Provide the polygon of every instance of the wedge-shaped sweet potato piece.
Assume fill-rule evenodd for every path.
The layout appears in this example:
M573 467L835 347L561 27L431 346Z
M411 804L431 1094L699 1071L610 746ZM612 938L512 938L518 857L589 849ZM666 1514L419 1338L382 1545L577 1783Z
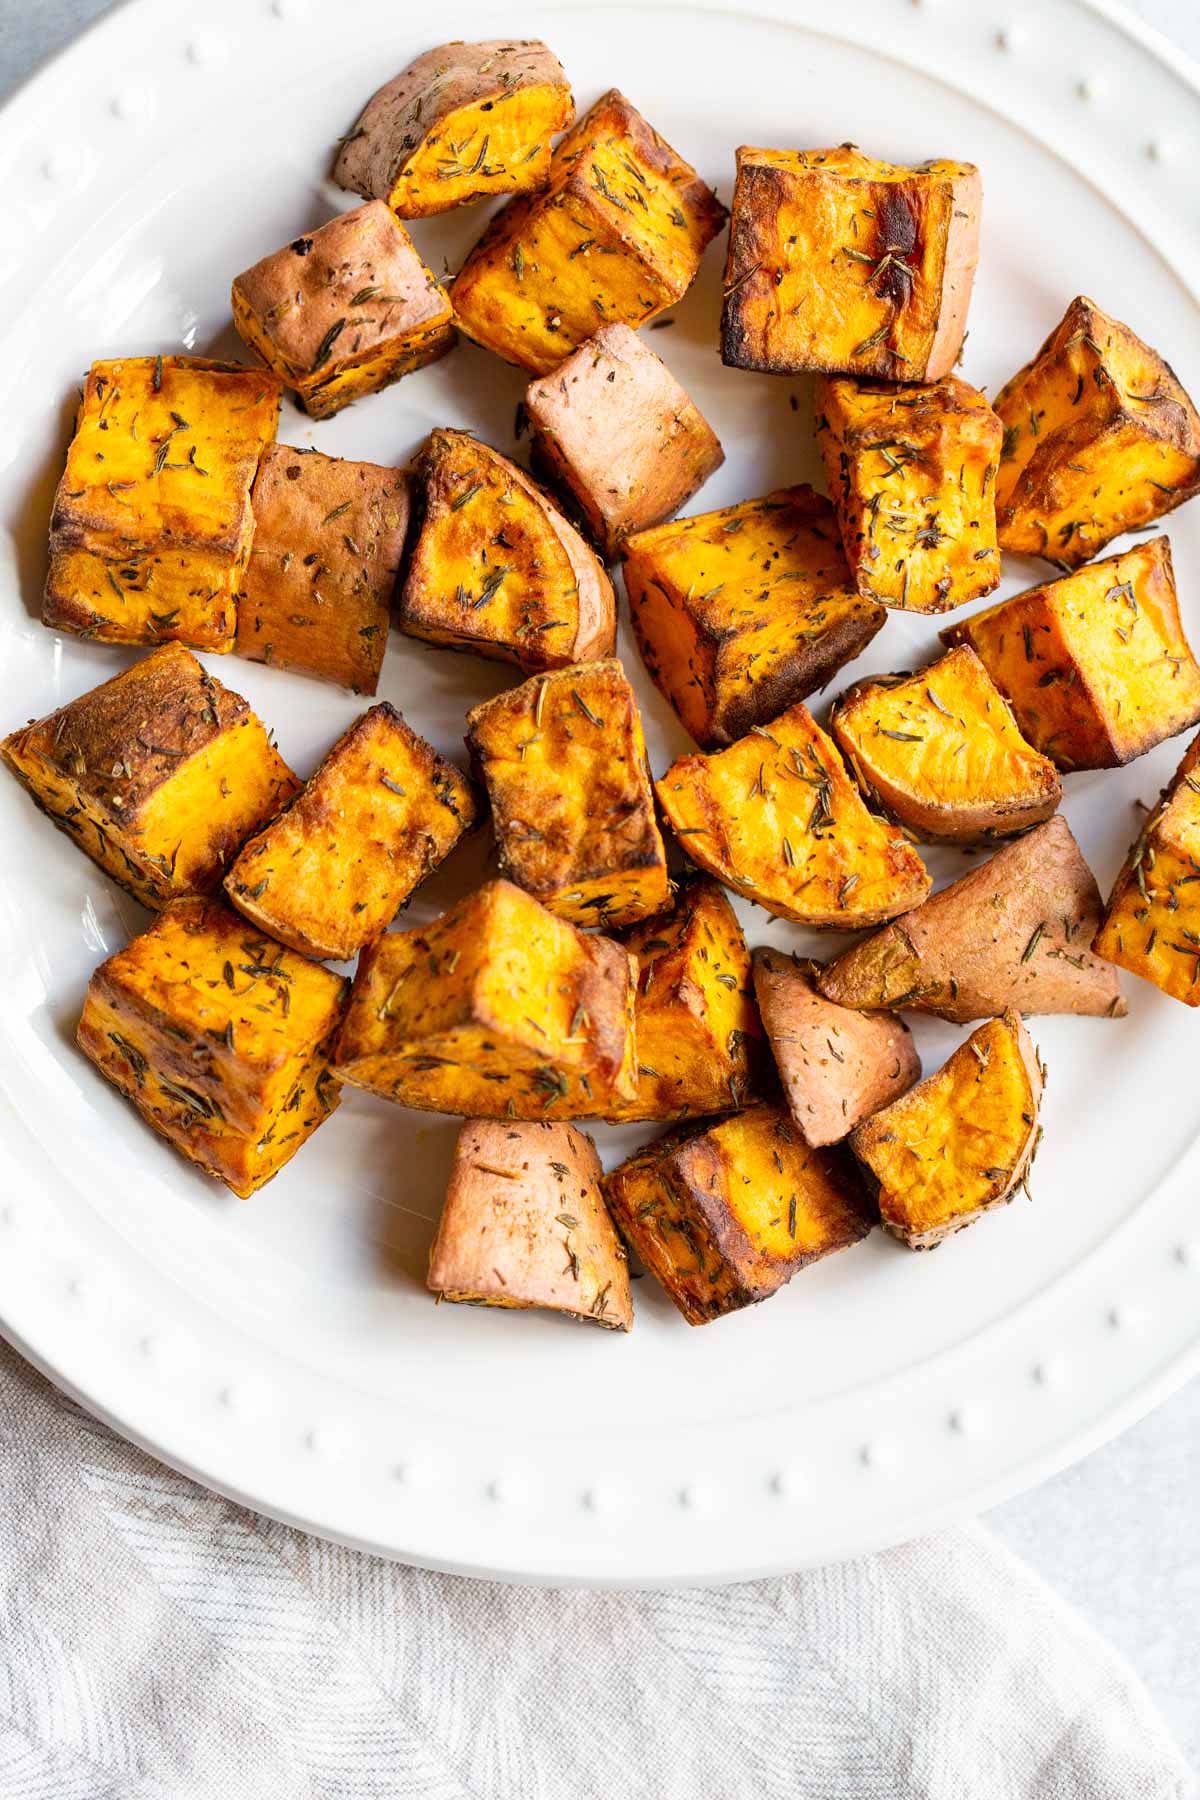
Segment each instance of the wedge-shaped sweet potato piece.
M51 516L49 569L41 617L47 626L105 642L143 644L177 641L216 653L232 649L236 624L236 600L254 529L249 495L260 455L275 434L280 406L280 383L259 370L187 357L159 356L97 361L89 372Z
M420 464L420 527L402 591L399 619L403 631L429 642L519 664L528 674L612 655L616 623L614 588L594 552L536 484L510 460L464 431L435 430Z
M850 1160L840 1149L816 1149L807 1145L783 1108L757 1106L706 1127L683 1127L644 1147L604 1179L607 1204L625 1238L689 1323L697 1326L771 1296L805 1265L859 1241L870 1229L869 1209Z
M831 503L805 485L638 533L628 540L624 577L635 635L646 669L701 747L724 746L817 690L868 644L886 620L886 610L856 592L843 556Z
M591 1138L571 1125L470 1119L464 1123L457 1144L445 1205L430 1255L428 1286L442 1300L519 1309L542 1308L615 1330L631 1330L633 1319L627 1256L602 1198L600 1161Z
M815 394L817 434L847 558L860 593L889 607L927 613L945 612L993 591L1002 573L996 535L994 486L1003 436L1001 423L980 391L951 374L932 384L871 384L849 377L819 378Z
M1154 811L1148 817L1114 885L1095 944L1096 952L1160 987L1164 993L1191 1006L1200 1005L1200 774L1200 737L1192 743Z
M548 180L552 136L570 124L575 114L570 86L557 57L539 40L446 43L422 54L372 96L340 149L333 176L342 187L385 202L399 218L424 217L481 199L543 188Z
M913 1249L926 1249L980 1217L984 1211L1010 1200L1026 1181L1040 1136L1038 1116L1045 1071L1020 1018L1010 1010L978 1027L941 1069L858 1127L849 1142L876 1186L883 1226Z
M245 844L225 878L226 895L245 916L291 948L316 959L348 960L385 931L416 888L448 855L476 819L476 802L470 781L411 728L388 702L371 707L337 742L289 808Z
M463 265L450 290L456 316L466 334L504 358L537 373L547 373L605 322L640 324L678 301L694 281L704 249L725 223L726 211L706 184L616 89L604 93L554 149L545 192L513 200L498 214Z
M331 681L360 693L375 694L387 642L391 603L405 543L409 513L409 476L400 470L328 457L318 452L274 444L265 452L251 493L256 529L239 601L236 649L238 655Z
M849 760L861 787L915 835L932 842L972 843L1019 834L1053 815L1061 800L1061 781L1054 764L1023 739L1009 706L973 650L965 643L911 676L869 678L853 686L838 700L831 718L831 731Z
M905 1022L888 1014L851 1011L824 998L816 987L817 966L766 947L754 950L753 979L760 1015L782 1082L790 1113L806 1142L818 1147L842 1141L859 1123L906 1091L920 1077L921 1063Z
M338 1103L338 1087L329 1066L330 1043L341 1018L348 985L342 978L260 935L221 901L194 897L172 901L147 930L99 966L91 978L77 1035L79 1045L104 1074L175 1148L245 1198L277 1173Z
M213 678L187 649L167 644L115 677L11 735L0 746L0 754L43 812L115 881L145 905L155 910L176 896L214 891L242 842L284 806L300 786L246 701Z
M311 416L323 418L445 355L455 342L453 312L448 295L422 260L406 230L383 200L376 200L333 219L268 256L234 279L231 298L234 323L243 339L295 395L298 405Z
M1152 522L1200 490L1200 414L1168 364L1130 329L1100 310L1090 299L1078 297L1033 359L1000 390L994 405L1006 431L996 490L999 542L1005 550L1040 555L1071 568L1084 564L1120 533Z
M670 894L665 849L657 823L642 726L636 699L619 661L609 658L539 675L485 702L468 714L467 746L490 801L502 873L558 915L580 925L608 928L631 923L663 908Z
M464 899L423 930L388 933L362 954L336 1059L340 1078L411 1107L476 1117L557 1118L603 1117L636 1094L635 963L624 949L604 937L584 934L507 881L496 879Z
M1164 535L1018 595L941 632L947 644L970 643L1010 702L1024 738L1063 769L1107 768L1127 763L1200 720L1200 672L1181 622L1169 543Z
M1114 1017L1125 1013L1115 968L1093 950L1101 912L1100 892L1064 817L1058 814L876 934L856 944L823 969L818 982L823 995L843 1006L864 1009L890 1008L932 1013L960 1024L1012 1008L1026 1015L1058 1013Z
M681 757L655 785L663 812L692 859L731 888L776 915L818 928L853 929L887 920L917 905L929 892L930 879L916 850L887 823L869 812L851 782L835 745L801 704L717 754Z
M609 562L620 557L626 537L672 517L725 459L715 433L665 364L627 325L605 324L561 364L529 385L524 401L536 463L554 483L568 494Z
M818 370L908 381L935 381L950 372L962 346L978 248L981 189L978 172L971 164L934 160L911 168L887 164L846 145L831 150L793 151L739 147L722 317L722 357L729 365L772 372Z
M739 1109L760 1096L767 1064L763 1031L751 987L750 958L739 923L724 892L710 879L698 876L681 885L671 910L629 929L620 940L635 957L639 971L635 1015L638 1056L638 1094L612 1117L666 1121Z

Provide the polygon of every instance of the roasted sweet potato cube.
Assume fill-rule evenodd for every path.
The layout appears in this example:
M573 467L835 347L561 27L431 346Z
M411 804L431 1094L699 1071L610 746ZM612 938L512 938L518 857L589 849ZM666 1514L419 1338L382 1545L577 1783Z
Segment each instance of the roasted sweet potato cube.
M340 150L333 175L340 186L386 203L399 218L426 217L481 199L544 188L548 179L552 136L573 122L574 108L570 87L559 60L538 40L445 43L421 55L372 96Z
M166 645L143 658L131 668L6 738L0 753L42 811L120 886L154 910L177 896L215 891L242 841L277 813L300 786L247 702L221 684L182 646Z
M665 850L655 817L653 794L638 704L619 660L611 659L576 665L536 677L485 702L468 714L467 746L490 801L502 873L554 912L582 926L617 927L661 910L670 895Z
M813 927L851 930L892 918L918 904L929 893L930 879L917 852L894 828L869 812L852 783L836 747L801 704L717 754L681 757L655 785L662 809L691 859L737 892L775 914Z
M428 1286L442 1300L519 1309L543 1308L612 1329L629 1331L633 1320L627 1257L602 1198L600 1162L592 1139L571 1125L470 1119L464 1123L457 1144L445 1205L430 1255Z
M1181 623L1169 542L1164 535L1017 595L942 632L945 643L970 643L1010 703L1025 739L1064 770L1114 767L1129 762L1200 720L1200 671Z
M906 1091L920 1076L921 1064L909 1030L902 1020L887 1014L852 1011L822 997L814 982L819 967L769 948L758 948L753 957L753 986L764 1026L792 1117L806 1142L819 1147L843 1140L859 1123Z
M831 717L831 732L848 759L861 788L912 833L931 842L973 843L1020 834L1054 814L1061 800L1061 781L1054 764L1024 740L1008 705L970 645L950 649L938 661L910 676L867 678L838 699Z
M635 635L646 669L698 743L707 748L726 745L820 688L874 637L886 620L885 608L857 593L843 555L832 505L806 485L638 533L628 540L624 577Z
M723 452L715 433L665 364L627 325L614 323L603 326L551 373L533 380L526 391L525 404L536 463L571 498L609 562L619 558L626 538L672 517L723 462Z
M169 903L150 928L100 965L91 978L77 1035L79 1045L103 1073L174 1147L245 1198L275 1175L338 1104L338 1087L329 1065L330 1044L341 1017L348 985L343 979L265 938L220 901L193 896Z
M819 973L821 993L841 1005L860 1009L897 1008L932 1013L960 1024L1012 1008L1026 1015L1056 1013L1114 1017L1125 1012L1114 967L1093 951L1101 912L1100 892L1063 815L1057 815L882 930L855 944Z
M51 517L49 569L41 617L49 627L106 642L144 644L174 641L218 653L232 649L236 625L236 599L254 531L249 493L261 453L275 435L281 399L278 381L258 370L193 358L157 355L96 362L89 372Z
M939 1070L857 1128L849 1142L873 1181L884 1227L913 1249L926 1249L980 1217L984 1211L1012 1199L1025 1182L1040 1136L1038 1116L1045 1071L1019 1016L1010 1011L978 1027Z
M635 966L627 951L604 937L584 934L505 879L490 882L421 930L388 933L362 954L336 1059L340 1078L411 1107L476 1117L557 1118L602 1117L636 1094Z
M726 211L706 184L615 88L602 96L554 149L545 192L513 200L497 215L464 264L450 289L458 323L467 334L504 358L539 374L551 370L596 330L597 320L638 325L678 301L694 281L704 249L725 223Z
M807 1264L859 1241L871 1229L868 1208L849 1158L837 1149L816 1149L807 1145L785 1111L764 1104L705 1127L683 1127L644 1147L604 1179L608 1206L625 1238L689 1323L697 1326L770 1296Z
M515 663L530 673L612 655L617 621L612 583L593 551L537 485L512 462L465 431L434 430L420 464L421 523L402 592L399 620L404 632L433 643Z
M784 373L815 370L905 381L936 381L950 372L961 349L978 251L981 185L973 165L936 159L911 168L881 162L846 144L834 150L794 151L739 147L722 316L722 357L731 366Z
M470 782L412 729L387 702L372 707L339 739L291 806L244 846L224 880L228 898L246 917L292 948L315 959L348 960L384 932L419 884L442 862L476 819L476 803Z
M1004 425L1003 453L995 488L999 541L1005 550L1040 555L1072 569L1086 563L1117 535L1156 520L1200 490L1200 414L1168 364L1130 329L1103 312L1087 297L1078 297L1033 359L1000 390L994 406Z
M234 323L242 338L295 395L298 405L312 417L328 417L356 399L377 391L446 354L456 339L450 299L422 260L408 233L383 200L376 200L333 219L268 256L234 279L231 298Z
M737 1110L760 1096L767 1062L762 1026L751 989L750 958L737 917L719 885L704 877L696 877L681 886L671 910L627 930L620 941L636 958L639 973L635 1014L638 1060L638 1095L612 1116L627 1119L671 1120Z
M256 530L239 602L236 651L244 657L332 681L357 693L375 694L387 641L391 602L404 549L409 513L409 476L400 470L328 457L318 452L274 444L265 453L251 494Z
M850 377L820 377L815 394L817 434L847 558L860 593L888 607L927 613L945 612L993 591L1002 573L996 531L994 487L1003 434L999 420L980 391L951 374L932 384L868 384Z
M1114 885L1095 944L1097 953L1160 987L1164 993L1191 1006L1200 1005L1200 777L1196 772L1200 751L1200 738L1193 741L1154 811L1149 814Z

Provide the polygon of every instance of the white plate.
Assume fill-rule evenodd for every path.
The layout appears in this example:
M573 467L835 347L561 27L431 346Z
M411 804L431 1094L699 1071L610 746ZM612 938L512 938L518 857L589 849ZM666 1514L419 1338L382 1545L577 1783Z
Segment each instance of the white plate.
M87 975L146 918L2 779L0 1314L4 1332L63 1386L162 1458L261 1510L350 1543L435 1566L527 1579L657 1582L745 1577L877 1547L1016 1490L1111 1434L1182 1378L1200 1345L1197 1019L1130 977L1127 1021L1035 1021L1051 1073L1034 1195L920 1258L880 1235L802 1275L766 1306L690 1331L648 1279L635 1287L636 1329L623 1339L539 1316L432 1306L421 1276L457 1125L355 1095L266 1191L240 1203L174 1157L72 1046ZM1145 333L1200 393L1198 88L1146 35L1075 0L1003 4L861 0L844 7L766 0L754 12L661 5L454 6L429 25L387 0L210 0L199 14L139 0L107 19L20 94L1 117L0 492L8 534L0 623L0 730L51 709L133 658L51 635L37 621L46 521L81 373L93 357L152 350L239 354L226 307L230 275L352 201L326 182L330 148L372 89L437 36L543 35L562 57L582 106L616 82L728 198L737 143L815 146L850 139L899 161L947 154L982 166L985 232L964 373L994 390L1082 290ZM714 246L673 330L652 338L717 427L729 457L696 506L718 505L817 474L805 383L723 370L715 352L722 245ZM285 407L284 438L382 462L406 461L433 424L466 424L508 450L521 376L466 346L446 361L320 425ZM381 690L444 750L459 754L463 710L512 675L393 636ZM362 705L339 691L230 658L209 661L277 730L285 756L305 773ZM1177 741L1122 772L1068 778L1065 810L1104 886L1183 744ZM1200 642L1200 503L1169 520L1187 623ZM895 615L854 672L905 666L934 646L933 626ZM483 222L474 209L414 229L433 266L455 262ZM410 916L425 919L480 876L486 846L474 843L431 883ZM685 742L627 645L658 771ZM918 1028L928 1067L961 1035L935 1022ZM803 945L805 934L752 915L751 939ZM1035 575L1010 561L1004 593ZM600 1134L609 1159L632 1135Z

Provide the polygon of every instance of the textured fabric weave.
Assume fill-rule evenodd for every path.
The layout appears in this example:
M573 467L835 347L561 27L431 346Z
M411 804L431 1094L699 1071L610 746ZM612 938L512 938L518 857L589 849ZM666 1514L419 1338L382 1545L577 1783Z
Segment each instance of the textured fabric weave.
M118 1439L0 1345L0 1800L644 1800L1183 1800L1195 1790L1147 1696L1117 1657L981 1528L962 1530L828 1570L721 1589L609 1594L506 1587L408 1569L306 1537L214 1496Z

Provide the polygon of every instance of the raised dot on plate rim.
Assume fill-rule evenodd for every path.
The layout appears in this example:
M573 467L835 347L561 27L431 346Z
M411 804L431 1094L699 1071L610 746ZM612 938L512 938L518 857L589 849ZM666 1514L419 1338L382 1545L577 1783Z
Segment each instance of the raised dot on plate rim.
M1065 1380L1065 1365L1060 1357L1050 1356L1035 1364L1032 1373L1033 1380L1037 1385L1047 1389L1059 1388Z

